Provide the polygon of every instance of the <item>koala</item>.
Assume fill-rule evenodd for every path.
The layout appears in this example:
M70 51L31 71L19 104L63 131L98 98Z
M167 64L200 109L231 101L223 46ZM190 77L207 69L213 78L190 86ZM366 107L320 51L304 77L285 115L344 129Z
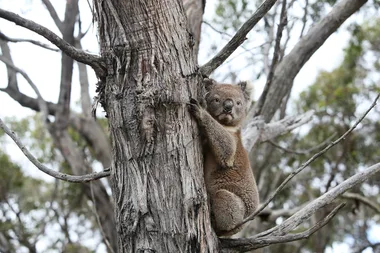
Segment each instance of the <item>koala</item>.
M241 134L241 125L245 119L248 108L250 93L246 82L241 82L237 85L225 84L218 84L213 80L205 78L204 82L207 93L205 99L207 110L203 108L195 99L190 99L189 109L191 114L195 117L202 135L205 139L204 149L204 166L205 182L210 202L211 212L211 221L215 231L218 236L230 236L240 231L242 226L236 228L236 225L256 210L259 204L259 199L257 187L249 161L247 152L242 145Z

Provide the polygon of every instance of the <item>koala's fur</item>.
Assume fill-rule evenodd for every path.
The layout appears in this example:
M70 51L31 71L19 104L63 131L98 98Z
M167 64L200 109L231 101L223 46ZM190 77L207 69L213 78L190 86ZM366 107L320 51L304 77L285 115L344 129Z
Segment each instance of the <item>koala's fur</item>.
M202 135L207 139L204 148L204 165L205 181L211 206L211 216L214 229L218 236L228 236L236 233L241 230L241 227L235 228L243 219L255 211L259 203L258 191L248 157L247 151L243 148L241 137L241 125L246 115L249 102L250 92L247 88L247 82L242 82L237 85L223 84L216 84L212 79L205 79L204 81L207 92L206 99L207 111L200 106L196 100L191 99L190 104L190 111L196 119L201 130Z

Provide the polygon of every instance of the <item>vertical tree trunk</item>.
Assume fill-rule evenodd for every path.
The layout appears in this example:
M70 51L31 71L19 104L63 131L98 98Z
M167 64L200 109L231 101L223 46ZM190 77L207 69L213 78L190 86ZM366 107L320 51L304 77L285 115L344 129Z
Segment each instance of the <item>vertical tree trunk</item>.
M198 89L201 78L193 53L192 43L181 0L131 0L125 1L115 0L95 1L99 31L101 52L107 63L107 75L100 89L105 92L100 95L109 120L113 156L111 180L116 212L119 252L217 252L217 240L210 226L208 208L203 178L203 167L198 130L195 121L191 120L186 105L190 97L198 97Z
M201 33L201 28L206 0L183 0L183 4L185 9L189 27L191 33L193 37L194 42L194 51L193 49L194 57L197 59L199 48Z

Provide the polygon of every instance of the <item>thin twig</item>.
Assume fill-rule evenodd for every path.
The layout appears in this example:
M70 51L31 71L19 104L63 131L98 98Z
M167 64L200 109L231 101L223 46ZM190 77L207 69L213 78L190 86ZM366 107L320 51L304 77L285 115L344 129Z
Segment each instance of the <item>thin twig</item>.
M44 37L59 48L65 53L73 59L91 66L99 76L105 76L105 67L103 62L100 57L96 55L90 54L82 50L77 49L48 29L30 20L24 18L14 13L1 9L0 10L0 18L2 18L15 23L16 24L23 27L35 32L40 35Z
M41 42L29 39L17 39L11 38L4 34L5 33L0 32L0 39L6 41L14 43L23 42L28 42L38 46L55 52L59 52L61 50L54 48L52 48L48 45Z
M375 106L380 96L380 92L371 105L365 113L356 121L354 125L339 138L331 143L326 147L322 150L314 155L308 160L303 164L302 163L301 167L291 173L281 184L270 196L264 203L264 204L253 213L247 217L240 223L236 226L236 227L240 226L249 221L254 219L257 215L259 213L271 202L274 198L285 186L290 180L304 169L311 163L330 149L341 141L357 127L357 126Z
M208 76L226 60L246 39L246 36L252 29L271 8L275 4L277 0L267 0L260 5L260 6L252 16L250 19L246 21L233 37L221 51L209 61L201 67L201 71L203 75Z
M99 178L106 177L110 175L110 169L107 169L101 172L97 172L79 176L70 175L58 172L51 169L47 167L38 161L29 151L21 141L3 122L0 117L0 128L2 128L8 136L10 136L24 154L38 169L51 176L58 179L70 182L77 183L87 182L99 179Z
M316 146L303 151L299 150L292 150L284 147L276 143L272 140L268 140L269 143L275 147L280 149L287 153L290 153L300 155L305 155L315 151L321 148L331 141L333 137L337 134L333 134L321 143Z

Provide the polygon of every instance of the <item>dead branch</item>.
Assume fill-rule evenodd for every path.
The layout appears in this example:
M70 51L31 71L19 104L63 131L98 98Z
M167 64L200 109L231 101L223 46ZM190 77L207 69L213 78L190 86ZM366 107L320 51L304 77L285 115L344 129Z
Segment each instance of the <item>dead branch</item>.
M380 171L380 163L377 163L366 169L357 173L322 195L316 199L312 201L299 211L295 214L286 220L280 225L258 234L253 237L256 238L262 237L270 234L273 235L283 235L293 230L298 226L304 221L308 219L311 215L321 208L329 204L338 197L348 190L363 182L372 176Z
M352 253L360 253L364 252L364 250L368 248L372 248L374 251L372 252L377 252L376 250L379 246L380 248L380 242L374 243L367 242L366 244L352 251Z
M242 134L243 145L246 150L250 151L257 142L264 142L274 138L278 136L288 132L310 121L314 115L314 111L312 110L303 114L295 116L289 116L279 121L266 124L262 118L258 117L252 120L247 125L243 127Z
M44 37L59 48L65 53L73 59L91 66L94 69L98 76L104 76L105 72L105 68L104 64L99 56L87 53L82 50L77 49L48 29L30 20L24 18L14 13L1 9L0 10L0 17L35 32L40 35Z
M341 203L332 210L326 217L319 221L312 227L303 232L292 234L269 236L258 238L253 239L249 238L243 239L221 239L222 248L231 248L240 251L238 252L243 252L265 247L274 244L290 242L309 238L313 234L327 224L346 203Z
M273 210L268 208L266 208L258 214L261 220L275 222L277 218L282 217L289 217L293 215L304 207L307 204L302 204L302 205L289 209L277 209Z
M104 231L99 215L97 211L96 202L96 201L93 188L92 182L90 182L91 200L92 198L93 206L93 213L95 214L96 220L100 229L101 234L106 245L108 250L112 253L116 253L115 252L112 247Z
M33 44L41 47L55 52L59 52L59 50L55 48L51 48L50 46L38 41L33 40L29 39L17 39L11 38L4 34L5 33L0 32L0 39L6 41L14 43L22 42L26 42L31 43Z
M356 193L352 193L346 192L348 193L344 193L341 197L347 199L359 201L371 208L372 208L375 212L380 213L380 207L376 202L372 201L364 196L361 195Z
M260 6L252 16L251 18L246 21L233 37L221 51L209 61L201 67L201 71L203 75L208 76L226 60L246 39L246 36L252 29L261 19L271 8L275 4L277 0L267 0L260 5Z
M264 89L261 95L264 99L259 99L258 102L259 103L256 108L258 109L257 115L259 115L261 110L263 101L265 101L265 96L266 97L272 82L274 76L274 72L279 60L280 60L281 46L281 40L283 31L287 24L287 8L286 10L287 1L283 0L281 12L280 17L280 23L278 26L276 34L275 44L274 49L271 66L270 67L267 79Z
M275 147L287 153L295 154L300 155L305 155L315 151L321 148L329 143L336 134L334 134L330 136L325 140L314 147L312 147L306 150L293 150L282 146L276 143L272 140L268 140L269 143Z
M42 1L46 7L50 15L58 28L62 33L63 30L63 23L60 19L54 7L51 3L50 0L42 0Z
M24 154L38 169L47 174L55 178L66 181L75 183L79 183L88 182L99 179L99 178L106 177L110 175L110 169L107 169L101 172L92 173L84 175L79 176L75 176L62 173L58 172L47 167L38 161L29 151L21 141L3 122L0 117L0 127L4 130L7 135L11 137Z
M334 215L342 206L341 204L333 210L326 218L319 222L312 228L302 233L294 235L289 233L298 227L301 223L310 218L310 216L320 209L329 204L348 190L363 182L375 174L380 172L380 163L378 163L352 176L316 199L312 201L281 224L247 239L221 239L222 246L226 248L238 248L239 250L246 251L267 246L271 244L287 242L306 238L321 227L319 224L326 224L330 218L327 218Z
M343 0L335 4L331 11L318 23L313 26L308 32L296 45L291 51L278 65L275 71L274 77L262 107L260 115L264 117L265 122L269 122L279 107L280 104L292 86L294 79L300 70L309 59L322 44L326 41L329 36L339 28L342 23L365 4L369 0ZM258 115L253 113L257 111L256 106L251 111L247 117L252 118ZM261 105L260 100L255 105Z
M22 70L17 67L5 57L1 55L0 56L0 61L1 61L6 64L6 66L11 68L15 71L19 73L24 77L31 87L36 94L37 96L37 101L42 115L42 119L44 123L47 123L48 115L48 108L46 102L42 97L37 87L28 75Z
M298 174L316 159L326 152L332 147L339 143L341 141L357 127L357 126L375 106L380 96L380 92L371 105L365 113L356 121L354 125L339 138L331 143L326 147L322 150L314 155L309 159L299 168L291 173L281 184L269 197L262 205L260 208L259 208L253 213L247 217L240 223L235 227L237 227L249 221L254 219L257 214L261 212L274 198L285 186L292 178Z

